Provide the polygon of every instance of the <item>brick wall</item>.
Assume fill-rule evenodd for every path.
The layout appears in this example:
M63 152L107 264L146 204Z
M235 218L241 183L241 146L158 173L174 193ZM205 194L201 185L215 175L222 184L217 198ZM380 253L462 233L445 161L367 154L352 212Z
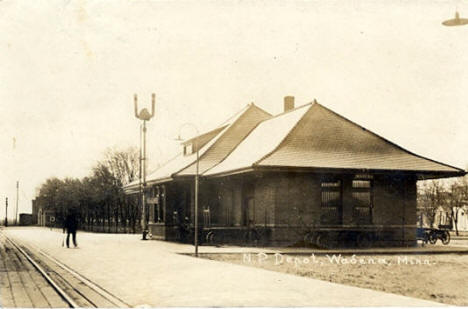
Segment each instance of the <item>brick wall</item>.
M320 225L321 193L320 180L322 176L317 174L303 173L293 173L289 174L275 174L264 178L262 182L257 184L256 194L258 203L262 203L262 208L274 208L273 214L275 227L271 232L272 241L280 243L292 243L300 240L301 234L308 228ZM393 177L375 176L373 183L373 221L375 237L381 239L377 242L382 245L414 245L416 233L415 227L416 221L416 179L412 177ZM359 226L354 223L352 215L353 203L351 193L351 186L354 175L340 175L343 185L343 225L359 230ZM273 207L266 205L273 203Z
M310 173L272 173L252 174L240 177L224 178L202 184L200 192L200 209L199 218L201 223L203 216L202 210L204 205L210 205L211 219L212 226L223 227L239 227L239 233L233 233L232 237L241 237L245 234L247 210L244 208L249 196L253 196L254 214L254 223L257 228L269 228L269 244L291 245L302 241L306 232L320 227L321 203L321 181L325 175ZM416 179L409 177L405 178L375 175L373 179L373 210L372 222L374 226L370 228L381 244L384 239L384 245L410 245L415 244L416 204ZM357 233L369 230L369 225L363 229L353 221L353 199L351 194L353 175L338 175L343 185L343 225L352 229ZM183 199L178 189L169 193L174 198ZM193 198L187 197L187 202L193 203Z
M408 177L379 177L375 179L374 198L374 224L388 227L403 226L406 228L394 228L393 236L387 241L396 242L405 245L413 245L416 241L416 225L417 221L416 210L416 179Z
M265 226L269 226L275 223L275 215L274 211L276 186L274 179L266 177L262 177L255 182L255 213L256 225Z
M316 174L296 173L287 173L283 174L274 174L263 177L269 179L268 188L274 192L270 192L272 202L271 211L275 228L271 230L271 242L284 245L291 245L302 240L305 232L309 229L318 224L320 211L320 184L319 179Z

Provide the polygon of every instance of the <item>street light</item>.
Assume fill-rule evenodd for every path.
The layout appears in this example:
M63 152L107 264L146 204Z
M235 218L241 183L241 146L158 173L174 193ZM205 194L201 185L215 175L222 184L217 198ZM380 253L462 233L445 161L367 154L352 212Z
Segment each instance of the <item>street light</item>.
M148 121L154 116L155 110L155 95L153 92L152 97L152 109L151 113L144 107L138 114L137 96L138 95L134 94L134 109L135 117L142 120L143 124L142 128L143 132L143 157L140 158L140 167L142 161L143 165L142 172L143 176L143 189L141 191L141 175L140 176L140 185L142 204L141 222L142 232L142 240L146 240L146 236L148 232L146 224L146 198L145 194L146 188L146 121ZM141 144L140 146L140 155L141 153Z
M199 180L199 152L198 141L199 131L197 127L193 124L188 122L183 124L179 127L179 134L180 130L185 126L190 126L194 128L196 132L196 136L194 140L194 146L196 150L196 165L195 182L194 186L195 186L194 192L195 196L194 198L195 202L194 209L194 239L195 253L195 257L198 257L198 202ZM180 133L177 139L177 140L182 141L182 140L180 136Z
M454 19L450 19L443 22L441 23L445 26L460 26L468 24L468 19L464 18L460 18L459 13L457 12L455 12L455 17Z

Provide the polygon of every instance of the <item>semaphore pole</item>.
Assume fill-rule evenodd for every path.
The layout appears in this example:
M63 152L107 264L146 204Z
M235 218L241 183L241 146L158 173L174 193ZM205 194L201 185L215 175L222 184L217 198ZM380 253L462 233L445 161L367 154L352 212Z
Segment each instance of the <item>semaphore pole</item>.
M146 221L146 130L147 132L146 125L146 120L144 120L143 123L143 155L142 160L143 166L142 170L143 178L143 183L142 204L142 227L144 235L144 240L146 237L147 228Z
M152 97L152 104L151 113L145 108L138 112L137 99L137 94L134 95L134 109L135 117L143 121L143 129L142 127L143 134L143 155L141 155L141 143L140 146L140 175L143 174L143 181L141 193L142 208L141 217L142 236L142 240L146 240L146 236L148 233L146 221L146 167L146 121L149 121L154 116L155 112L155 95L153 92ZM141 187L141 176L140 178L140 189ZM141 172L141 164L143 167ZM141 142L141 135L140 137L140 144Z

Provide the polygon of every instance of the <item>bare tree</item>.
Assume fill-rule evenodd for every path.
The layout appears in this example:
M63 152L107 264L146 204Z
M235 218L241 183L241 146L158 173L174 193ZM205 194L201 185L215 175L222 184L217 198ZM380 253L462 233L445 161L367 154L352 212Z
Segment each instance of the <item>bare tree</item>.
M420 186L418 199L419 207L421 211L423 216L428 220L430 227L433 227L438 209L441 207L445 209L447 204L446 193L444 188L443 183L437 180L432 180L425 182Z
M456 235L458 235L458 225L460 209L466 205L468 201L468 178L466 177L455 179L450 185L444 186L443 182L439 180L432 180L422 184L419 189L418 201L419 207L425 217L428 220L431 227L434 226L436 214L440 209L446 213L450 221L450 225L455 228Z
M132 231L135 232L135 227L138 209L125 195L122 186L138 178L139 151L134 148L129 148L123 151L108 149L104 155L104 159L96 163L90 176L81 180L68 178L62 180L55 178L47 179L45 183L40 186L38 199L46 209L52 210L60 222L68 210L73 209L78 212L82 219L82 228L94 229L99 224L102 232L107 228L108 233L113 228L117 233L123 224L125 232L127 231L128 223L132 221L133 227Z
M118 183L122 186L127 184L138 178L139 164L139 153L138 149L134 147L131 147L123 150L120 150L108 148L104 155L104 159L98 163L107 167L114 178L120 182Z
M111 186L106 189L112 191L112 198L105 199L104 206L109 229L111 220L114 222L115 232L119 229L120 225L124 226L126 231L128 223L132 221L132 213L134 209L133 205L128 202L122 189L123 186L137 179L139 170L139 151L134 146L123 150L114 149L108 148L104 155L104 159L98 162L94 170L96 176L101 177L101 182Z
M457 179L455 183L451 185L450 190L449 196L450 200L451 216L452 222L454 223L456 235L459 235L458 227L459 215L461 208L465 206L468 200L468 180L465 175L465 177Z

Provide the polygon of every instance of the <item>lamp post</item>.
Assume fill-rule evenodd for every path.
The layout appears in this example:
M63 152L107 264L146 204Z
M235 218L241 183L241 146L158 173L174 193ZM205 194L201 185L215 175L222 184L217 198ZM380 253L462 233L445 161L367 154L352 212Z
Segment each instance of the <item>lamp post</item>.
M142 240L146 240L146 236L148 232L146 222L146 198L145 194L146 188L146 131L146 122L150 120L154 116L155 110L155 95L153 92L152 97L152 109L151 114L145 107L138 113L137 94L134 95L134 109L135 117L142 120L143 142L143 154L140 160L140 169L143 162L142 173L142 184L143 188L141 188L141 174L140 177L140 186L142 206L141 218L142 236ZM140 146L140 155L141 153L141 144Z
M458 12L455 12L455 17L454 19L450 19L443 22L442 21L442 25L447 26L458 26L467 25L468 23L468 19L464 18L460 18L460 16Z
M197 135L194 140L194 146L196 150L196 169L194 185L194 203L195 201L194 210L194 239L195 253L195 257L198 257L198 209L199 175L199 153L198 140L199 132L197 127L193 124L188 122L181 125L180 129L185 126L192 126L195 130ZM177 140L181 141L180 134Z

